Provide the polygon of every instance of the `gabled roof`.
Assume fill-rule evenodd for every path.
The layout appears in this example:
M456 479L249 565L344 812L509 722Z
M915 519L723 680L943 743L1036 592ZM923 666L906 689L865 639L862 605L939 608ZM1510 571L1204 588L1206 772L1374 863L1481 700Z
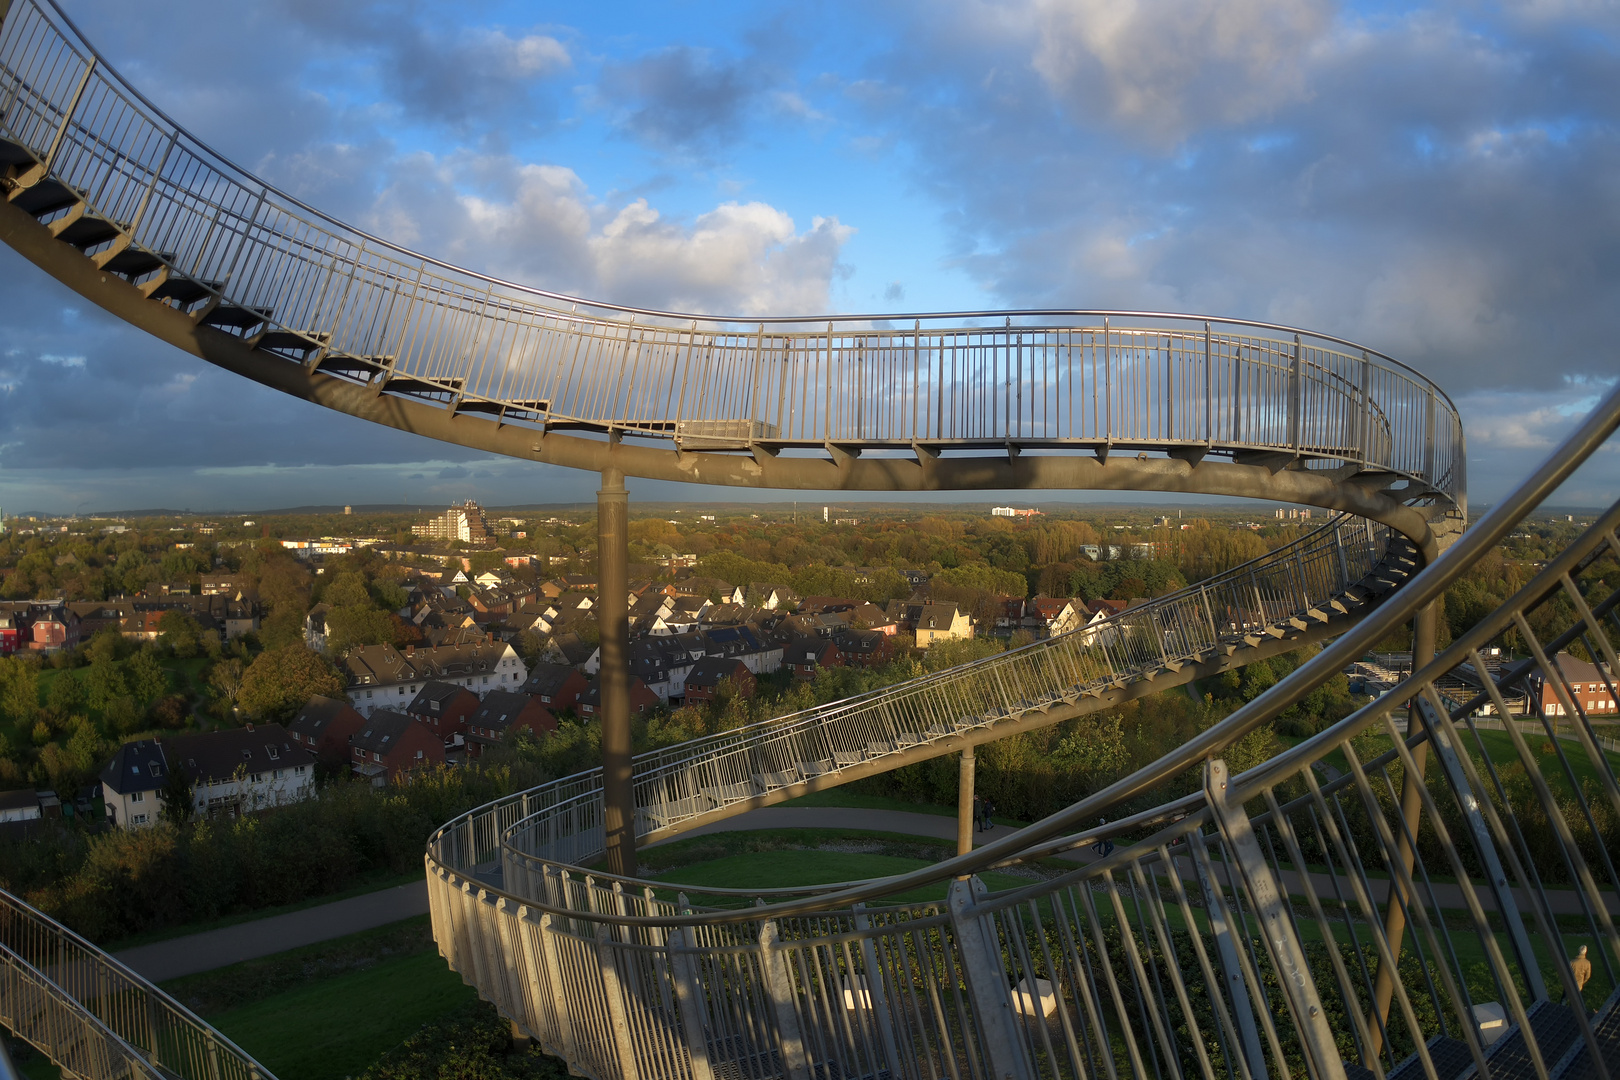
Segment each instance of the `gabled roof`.
M529 671L528 678L520 689L522 693L552 697L558 694L569 679L576 676L583 678L576 668L568 665L545 663L536 663Z
M350 744L365 751L386 755L400 744L404 735L417 722L410 717L390 710L377 710L367 720L365 726L350 739Z
M535 706L547 712L536 698L526 693L496 690L486 694L479 708L469 718L468 723L473 727L503 732L518 719L525 709Z
M720 680L726 678L736 678L739 674L749 672L743 661L735 657L705 657L697 662L685 678L686 687L711 687L717 685Z
M477 696L464 687L436 680L425 683L406 708L405 713L416 715L440 715L447 706L460 695Z
M323 733L329 724L346 711L353 711L351 705L347 702L318 695L311 698L288 725L289 729L302 735L317 739Z
M120 747L100 774L101 781L119 795L156 790L164 786L168 779L169 768L164 749L158 741L148 739L126 743Z
M274 771L314 763L316 758L312 751L293 741L289 733L280 725L270 724L173 736L162 741L169 767L183 770L195 782L226 782L239 771L250 774Z

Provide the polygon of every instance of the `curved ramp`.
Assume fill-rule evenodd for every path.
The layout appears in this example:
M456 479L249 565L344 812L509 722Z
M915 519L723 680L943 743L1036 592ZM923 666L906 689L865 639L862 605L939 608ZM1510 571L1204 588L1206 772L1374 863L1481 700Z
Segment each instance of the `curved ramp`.
M1343 1061L1325 1048L1320 1000L1294 992L1331 969L1348 1001L1359 991L1342 966L1302 956L1245 810L1214 762L1207 797L1181 800L1115 830L1172 820L1167 830L1069 878L994 897L959 879L946 906L862 904L1068 843L1074 828L1227 746L1428 600L1481 549L1466 536L1447 563L1431 565L1466 511L1463 434L1453 405L1435 385L1389 357L1337 339L1260 323L1138 312L1056 311L736 319L631 310L528 289L444 264L340 224L239 169L186 133L119 78L49 0L16 0L0 16L0 237L59 280L129 322L214 364L317 404L420 434L523 459L648 477L737 486L894 491L1009 487L1177 491L1286 500L1352 514L1260 560L1111 622L930 679L646 756L636 765L637 831L649 838L1099 707L1339 633L1338 642L1261 701L1135 776L1018 836L932 870L742 912L694 911L637 881L582 878L574 866L600 847L599 781L589 772L484 808L439 830L427 855L436 933L449 960L515 1020L590 1076L858 1076L1215 1075L1212 1052L1246 1080L1291 1070L1296 1050L1313 1076L1344 1076ZM1317 791L1310 766L1389 712L1364 713L1239 782L1243 794L1271 797L1280 768ZM1342 1027L1375 1077L1397 1062L1360 1024ZM1201 869L1204 925L1182 896L1180 858ZM1218 930L1268 919L1265 957ZM1198 969L1160 962L1177 951L1168 887ZM1202 1043L1191 991L1210 1004L1219 1045ZM1293 854L1282 820L1303 804L1291 793L1268 837ZM1225 976L1215 976L1199 925L1213 928ZM1334 791L1372 791L1361 771ZM1388 829L1366 840L1400 856ZM1530 1036L1519 1041L1547 1076ZM1491 1070L1468 1041L1480 1077Z
M272 1073L168 995L75 933L10 894L0 890L0 1023L44 1053L68 1077L104 1080L274 1080Z

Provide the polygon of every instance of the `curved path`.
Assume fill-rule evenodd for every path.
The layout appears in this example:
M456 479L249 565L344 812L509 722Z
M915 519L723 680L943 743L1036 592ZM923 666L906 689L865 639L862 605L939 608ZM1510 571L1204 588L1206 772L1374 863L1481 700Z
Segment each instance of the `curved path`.
M1297 888L1327 937L1310 859L1341 859L1345 872L1324 878L1397 953L1413 947L1455 1016L1470 1006L1423 906L1446 907L1402 835L1423 816L1445 828L1420 784L1397 796L1387 767L1420 771L1432 745L1526 979L1528 1007L1481 921L1482 949L1517 1034L1505 1040L1543 1076L1571 1044L1537 1028L1553 1003L1524 934L1557 913L1522 862L1540 857L1478 794L1506 791L1453 752L1457 719L1427 695L1440 670L1430 664L1381 702L1243 777L1229 777L1217 755L1423 607L1599 446L1620 419L1620 398L1605 403L1542 471L1442 556L1466 509L1463 434L1454 407L1433 383L1377 351L1288 327L1157 313L1054 311L741 319L631 310L533 290L447 265L347 227L254 178L188 135L112 71L49 0L0 0L0 240L115 315L205 360L326 407L469 447L600 472L736 486L862 490L1077 488L1196 492L1306 503L1346 514L1268 556L1094 627L885 691L645 755L634 763L634 832L651 842L793 797L1097 709L1316 640L1338 639L1271 693L1147 768L1046 821L926 871L739 911L690 911L658 900L638 881L576 870L604 847L601 780L594 770L497 802L442 827L426 853L435 932L450 962L522 1027L592 1077L990 1076L1217 1075L1213 1053L1250 1080L1291 1071L1297 1053L1313 1076L1382 1075L1409 1049L1432 1080L1462 1051L1482 1078L1493 1071L1476 1036L1441 1025L1433 1051L1385 1023L1420 1027L1404 985L1306 956L1287 897ZM990 896L970 877L981 868L1040 855L1098 816L1203 762L1206 790L1108 828L1146 838L1061 880ZM1536 583L1445 654L1448 666L1508 627L1535 641L1524 619L1616 542L1600 530L1571 545ZM1361 767L1350 741L1408 699L1430 714L1397 749ZM1561 806L1537 789L1584 901L1607 911L1580 840ZM22 950L12 969L39 984L104 962ZM167 1057L162 1039L102 1019L105 1047L143 1047L147 1067ZM1329 1019L1316 980L1379 1002L1371 1016ZM867 906L923 882L953 879L948 904ZM244 1056L187 1025L213 1051L209 1075L256 1072ZM1561 649L1606 616L1573 591ZM1187 904L1182 862L1199 874L1210 949ZM1580 1013L1564 1020L1601 1073L1603 1044ZM1389 899L1363 871L1363 854L1385 858L1399 887ZM1265 923L1263 941L1234 943L1229 908ZM1352 769L1322 788L1310 767L1331 752ZM58 1011L109 999L59 984ZM1460 900L1483 912L1464 862L1455 863ZM1380 810L1379 783L1407 806L1391 819ZM1620 815L1620 787L1605 767L1602 792Z

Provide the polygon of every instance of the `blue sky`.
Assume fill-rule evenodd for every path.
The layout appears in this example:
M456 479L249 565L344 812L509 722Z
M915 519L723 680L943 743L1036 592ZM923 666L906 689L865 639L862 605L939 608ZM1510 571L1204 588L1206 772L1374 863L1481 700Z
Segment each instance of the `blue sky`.
M599 299L731 314L1055 306L1186 310L1286 322L1366 342L1435 376L1465 412L1474 500L1499 498L1620 374L1620 277L1619 6L1597 0L1338 6L1318 0L1139 0L617 4L306 0L231 5L175 0L162 15L111 0L65 0L65 10L128 78L202 139L296 195L360 226L477 269ZM319 410L209 368L125 327L0 248L0 507L60 511L160 506L216 509L341 502L532 502L589 498L596 477L475 455ZM1620 491L1620 454L1608 450L1584 470L1565 502L1613 500ZM631 489L644 497L736 498L739 493L650 484Z

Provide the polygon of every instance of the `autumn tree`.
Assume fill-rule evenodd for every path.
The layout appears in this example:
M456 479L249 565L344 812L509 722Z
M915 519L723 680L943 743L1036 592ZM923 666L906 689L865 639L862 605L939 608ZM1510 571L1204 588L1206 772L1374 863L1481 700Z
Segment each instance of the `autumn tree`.
M256 658L244 674L238 697L240 706L257 718L274 721L289 719L310 698L317 695L339 698L344 696L346 681L333 665L320 655L299 644L266 651Z

